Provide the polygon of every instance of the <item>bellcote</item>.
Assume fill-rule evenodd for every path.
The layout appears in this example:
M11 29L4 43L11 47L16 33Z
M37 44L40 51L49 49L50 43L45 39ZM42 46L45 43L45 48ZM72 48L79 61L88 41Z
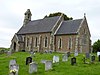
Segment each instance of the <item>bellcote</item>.
M30 9L26 9L28 10L23 14L25 15L23 25L26 25L30 20L31 22L31 17L32 15Z

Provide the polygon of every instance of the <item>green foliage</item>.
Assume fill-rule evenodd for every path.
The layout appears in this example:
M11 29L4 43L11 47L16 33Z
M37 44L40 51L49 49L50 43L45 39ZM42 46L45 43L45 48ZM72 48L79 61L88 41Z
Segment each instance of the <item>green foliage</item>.
M68 16L66 15L65 14L60 12L55 12L57 13L50 13L48 17L47 14L44 18L50 17L59 16L62 14L63 14L64 20L72 20L74 18L70 17L66 17Z
M1 47L0 50L0 51L3 50L10 50L10 48L5 48Z
M98 39L93 45L93 52L98 52L96 51L100 50L100 40Z
M9 61L12 59L16 59L18 64L19 64L19 75L99 75L100 73L99 68L100 70L100 63L98 61L97 56L96 59L95 63L91 64L93 63L87 64L83 64L82 57L83 59L83 54L78 54L80 55L76 57L77 59L77 64L73 66L70 64L70 59L75 55L71 54L71 57L69 57L67 62L62 62L62 53L56 53L48 54L44 54L36 53L35 57L33 57L33 60L37 62L35 63L38 63L38 71L37 73L29 74L29 65L25 65L26 56L27 57L31 55L27 52L16 52L18 53L14 53L10 56L8 56L5 54L0 55L0 75L9 75ZM60 62L55 64L53 64L53 66L52 70L46 71L45 72L44 67L45 65L39 62L43 59L50 60L52 60L53 56L54 55L59 55L60 58ZM88 62L91 60L87 59L87 63Z

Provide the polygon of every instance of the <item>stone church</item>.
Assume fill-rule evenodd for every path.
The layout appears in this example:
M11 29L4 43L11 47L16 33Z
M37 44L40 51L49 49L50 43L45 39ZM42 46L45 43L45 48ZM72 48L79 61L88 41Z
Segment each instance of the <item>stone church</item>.
M91 42L90 38L91 36L88 25L87 20L85 14L84 17L82 19L78 19L65 21L63 18L63 14L60 15L62 16L58 16L46 18L35 20L31 20L31 16L32 16L30 9L27 9L27 10L24 15L25 15L25 16L24 20L23 25L19 30L13 37L11 41L11 45L10 47L12 51L21 51L23 50L28 51L32 51L43 52L47 50L51 50L55 52L72 52L72 54L76 50L80 53L84 53L89 52L89 51L91 48Z

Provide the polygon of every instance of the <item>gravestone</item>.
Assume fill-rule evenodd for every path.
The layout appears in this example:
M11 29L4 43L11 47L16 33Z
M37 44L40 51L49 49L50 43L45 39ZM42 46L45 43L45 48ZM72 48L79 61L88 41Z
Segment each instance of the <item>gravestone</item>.
M100 54L98 57L100 63Z
M7 55L10 56L11 55L11 51L7 51Z
M78 52L79 51L75 50L74 56L78 56Z
M25 52L25 50L22 50L22 52Z
M74 57L72 58L71 59L71 65L75 65L76 63L76 58Z
M62 61L68 61L68 55L66 54L65 53L62 57Z
M37 64L34 62L33 62L29 64L29 73L37 72Z
M43 52L47 53L50 51L46 50Z
M94 62L95 60L95 56L93 54L91 57L91 62Z
M34 57L35 54L36 53L31 51L30 54L31 57Z
M42 61L40 62L45 64L46 60L40 60Z
M48 60L45 62L45 71L47 71L51 69L52 69L52 61Z
M88 53L86 53L86 58L90 58L90 54Z
M49 53L52 54L53 52L53 50L49 50Z
M17 65L11 65L9 69L10 71L9 75L18 75L19 67L19 65L15 64Z
M70 57L70 52L67 52L68 57Z
M26 65L27 65L32 62L32 57L27 57L26 60Z
M100 54L100 52L97 52L97 58Z
M17 64L15 59L11 60L10 59L9 66L9 67Z
M55 56L54 54L53 59L53 63L59 62L59 56Z

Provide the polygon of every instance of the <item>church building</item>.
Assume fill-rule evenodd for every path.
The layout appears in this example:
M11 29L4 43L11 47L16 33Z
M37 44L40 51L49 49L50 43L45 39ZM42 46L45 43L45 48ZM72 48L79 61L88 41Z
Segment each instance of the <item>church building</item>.
M30 9L27 9L27 10L24 15L25 15L24 21L22 26L19 30L13 37L11 41L11 45L10 47L12 51L21 51L23 50L28 51L32 51L43 52L47 50L48 51L52 50L54 52L61 52L63 53L68 52L72 52L72 53L76 51L78 51L80 53L84 53L89 52L89 51L91 48L91 42L90 38L91 36L88 25L87 20L85 14L84 17L81 19L69 20L65 21L63 17L63 14L62 14L59 16L51 17L35 20L31 20L31 16L32 16Z

